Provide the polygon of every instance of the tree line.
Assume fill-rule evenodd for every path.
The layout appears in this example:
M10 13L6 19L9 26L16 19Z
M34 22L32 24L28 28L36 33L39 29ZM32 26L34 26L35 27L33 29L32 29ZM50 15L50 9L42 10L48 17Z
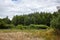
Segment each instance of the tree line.
M7 15L7 17L2 19L0 17L0 29L8 29L17 27L19 25L28 26L32 24L37 25L44 25L55 28L60 28L60 10L56 11L58 12L49 13L51 12L47 13L49 12L39 12L41 13L37 12L31 13L27 15L17 15L13 16L12 20L9 19Z

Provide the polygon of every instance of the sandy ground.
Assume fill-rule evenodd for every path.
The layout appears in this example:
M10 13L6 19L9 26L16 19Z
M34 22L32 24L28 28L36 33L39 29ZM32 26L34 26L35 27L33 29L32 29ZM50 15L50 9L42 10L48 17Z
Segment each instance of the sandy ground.
M10 33L0 33L0 40L45 40L43 38L39 38L31 35L31 33L19 32L12 32Z

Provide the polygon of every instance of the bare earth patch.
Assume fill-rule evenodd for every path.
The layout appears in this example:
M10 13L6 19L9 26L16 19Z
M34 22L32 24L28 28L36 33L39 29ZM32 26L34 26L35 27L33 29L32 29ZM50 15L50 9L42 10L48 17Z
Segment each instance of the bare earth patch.
M0 33L0 40L45 40L42 38L36 37L31 35L31 33L19 32L12 32L10 33Z

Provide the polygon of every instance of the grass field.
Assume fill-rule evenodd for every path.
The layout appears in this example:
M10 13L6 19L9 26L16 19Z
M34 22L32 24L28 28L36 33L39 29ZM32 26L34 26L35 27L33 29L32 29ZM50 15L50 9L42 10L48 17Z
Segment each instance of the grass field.
M13 29L15 30L9 29L5 30L4 28L4 30L0 30L0 40L55 40L55 35L53 33L53 29L41 30L19 30Z

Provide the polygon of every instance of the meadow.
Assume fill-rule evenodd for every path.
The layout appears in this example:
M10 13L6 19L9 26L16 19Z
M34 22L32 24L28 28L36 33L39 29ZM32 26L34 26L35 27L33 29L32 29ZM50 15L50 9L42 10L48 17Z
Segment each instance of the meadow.
M55 36L53 32L55 31L52 29L53 28L49 29L42 29L38 30L34 29L35 30L22 30L16 29L18 30L14 29L4 29L2 30L1 28L0 33L0 40L56 40L56 34ZM58 39L57 38L57 40L58 40Z

